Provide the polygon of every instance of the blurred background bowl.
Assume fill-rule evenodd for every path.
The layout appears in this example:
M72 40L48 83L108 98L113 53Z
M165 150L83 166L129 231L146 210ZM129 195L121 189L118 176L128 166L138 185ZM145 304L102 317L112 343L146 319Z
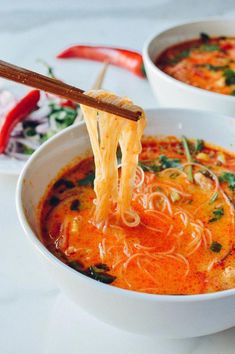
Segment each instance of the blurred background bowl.
M235 20L229 19L220 20L214 19L212 20L206 20L188 23L176 26L156 34L146 41L143 51L144 62L147 75L149 81L154 94L157 99L159 105L165 107L179 107L209 110L226 114L231 116L235 115L235 97L212 92L186 84L170 76L159 69L155 64L156 60L165 49L175 44L193 39L198 38L201 32L207 33L210 36L235 36Z

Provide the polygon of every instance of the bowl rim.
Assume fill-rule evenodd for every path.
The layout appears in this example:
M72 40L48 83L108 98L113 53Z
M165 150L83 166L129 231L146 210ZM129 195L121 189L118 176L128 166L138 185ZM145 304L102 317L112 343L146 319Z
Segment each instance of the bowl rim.
M165 29L158 31L153 32L145 41L143 47L143 57L146 62L150 65L151 69L157 73L161 78L168 81L168 82L177 86L180 88L186 89L192 92L192 94L195 93L202 95L213 98L222 99L235 104L235 97L228 95L211 91L204 89L188 84L176 79L173 77L167 74L157 67L154 62L151 58L149 54L149 50L154 42L157 41L159 36L164 34L172 30L176 29L180 27L189 26L195 24L207 24L215 22L222 23L231 22L235 23L235 18L230 17L223 19L217 17L213 17L209 19L205 18L192 21L181 22L176 25L170 27L166 27Z
M79 128L85 125L85 122L81 122L77 124L69 127L60 132L46 142L36 150L26 163L17 181L16 194L16 200L15 198L17 215L21 226L27 238L39 252L45 258L51 263L74 276L81 277L81 280L88 282L89 286L95 288L100 287L102 290L118 296L123 296L127 298L132 298L141 301L176 303L182 303L180 302L190 303L215 300L229 297L235 295L235 288L211 293L188 295L176 295L154 294L145 293L121 288L104 284L88 277L80 273L66 265L50 252L38 238L36 234L32 229L27 219L22 202L22 190L27 174L32 162L40 156L51 143L53 141L64 135L69 135L70 132ZM175 111L179 112L182 111L190 113L206 114L219 116L222 119L226 120L232 118L225 115L204 110L199 110L180 108L151 108L146 110L146 115L156 112L166 112Z

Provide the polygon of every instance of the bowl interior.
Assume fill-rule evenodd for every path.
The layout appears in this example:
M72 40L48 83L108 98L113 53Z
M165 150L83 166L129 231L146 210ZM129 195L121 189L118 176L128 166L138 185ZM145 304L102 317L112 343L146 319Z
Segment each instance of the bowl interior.
M150 39L147 43L147 53L154 64L161 52L167 48L172 45L192 39L199 38L200 33L202 32L206 33L211 36L235 36L234 25L234 20L227 20L212 20L200 21L179 25L162 32L160 34L156 35Z
M21 223L26 227L32 230L35 236L39 234L39 224L37 212L39 202L49 184L65 166L69 164L79 156L82 157L91 152L90 143L85 124L71 127L56 136L42 146L30 159L26 165L20 177L18 187L18 211L20 211ZM208 112L180 109L156 109L147 111L148 123L145 133L147 135L174 135L179 137L183 135L193 138L199 138L223 147L230 150L235 151L234 141L235 131L235 119Z
M23 216L34 233L38 236L39 234L38 205L47 188L50 183L61 171L65 166L78 159L78 156L84 156L91 153L89 139L85 125L81 123L80 127L76 126L69 128L56 136L56 137L45 143L42 147L37 150L32 158L30 158L21 174L19 185L21 186L20 189Z

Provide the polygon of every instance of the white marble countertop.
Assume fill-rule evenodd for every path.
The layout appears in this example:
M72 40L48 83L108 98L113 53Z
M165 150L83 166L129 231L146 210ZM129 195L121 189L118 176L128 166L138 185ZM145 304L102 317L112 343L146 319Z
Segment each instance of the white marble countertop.
M98 321L75 306L57 289L32 251L31 246L20 228L15 211L15 191L17 178L10 176L0 176L0 296L0 354L7 354L65 354L154 354L231 354L235 352L235 328L212 336L183 340L164 340L133 335L120 331ZM231 16L235 14L235 5L233 1L214 0L209 2L198 0L195 7L190 1L160 0L133 1L121 0L117 2L105 0L93 1L58 0L37 2L32 0L2 2L0 10L0 36L1 58L43 71L36 59L41 58L45 59L56 68L57 73L64 79L88 89L101 66L96 63L57 63L54 58L56 52L70 44L80 42L110 44L129 47L141 50L144 40L154 31L182 21L207 16ZM110 68L105 81L104 86L122 95L129 95L139 104L145 107L154 107L156 104L147 82L116 68ZM22 87L15 90L20 93Z

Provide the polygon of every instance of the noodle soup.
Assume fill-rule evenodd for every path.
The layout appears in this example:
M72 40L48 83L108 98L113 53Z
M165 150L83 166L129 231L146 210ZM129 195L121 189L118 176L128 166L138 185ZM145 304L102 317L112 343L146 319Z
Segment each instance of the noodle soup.
M116 212L115 204L111 206L108 223L105 228L98 228L93 218L95 194L94 189L95 165L92 157L84 159L76 166L67 170L48 189L41 203L40 213L41 237L46 247L58 258L72 268L98 281L118 287L147 293L179 295L208 293L235 287L234 228L234 206L235 172L234 155L220 148L214 147L201 140L189 140L184 137L180 139L171 136L162 138L146 137L142 139L142 150L135 176L131 207L134 213L138 214L139 222L135 225L129 226L133 222L131 214L123 220ZM120 166L118 180L123 172ZM117 155L119 166L121 156Z
M156 66L164 72L174 78L187 84L203 89L222 94L235 96L235 62L234 58L235 48L235 37L227 37L223 36L217 37L210 37L205 33L201 33L200 38L176 44L166 49L156 60Z

